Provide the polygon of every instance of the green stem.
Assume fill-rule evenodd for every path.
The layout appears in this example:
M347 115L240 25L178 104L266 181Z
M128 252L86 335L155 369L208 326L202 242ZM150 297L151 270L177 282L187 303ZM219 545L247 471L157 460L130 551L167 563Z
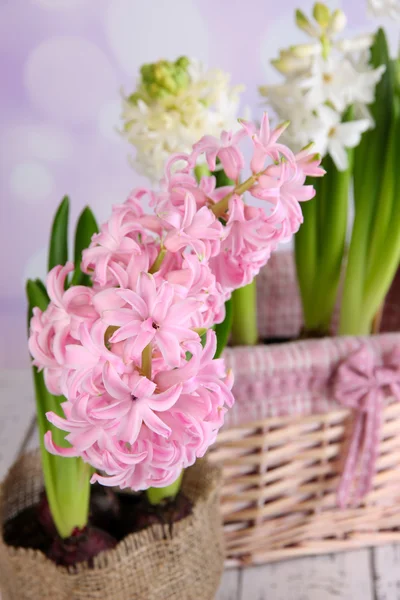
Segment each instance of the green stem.
M327 173L322 184L322 193L317 201L322 214L319 229L319 238L317 264L317 276L314 282L315 287L312 299L315 310L315 316L314 329L329 334L332 317L337 298L339 283L341 275L347 228L348 201L350 181L352 170L352 157L349 151L349 168L345 171L338 171L332 160L329 156L324 159L324 167Z
M149 488L145 491L150 504L155 505L159 504L163 501L167 499L173 500L177 495L180 489L182 483L183 475L183 469L178 478L173 483L168 486L159 488Z
M382 64L386 67L383 75L375 90L375 101L370 108L375 124L374 128L364 134L360 144L355 151L354 190L355 210L355 220L346 276L340 323L340 333L361 334L369 334L374 317L382 302L398 264L399 255L398 240L398 195L394 189L394 184L397 180L398 144L399 130L393 131L397 113L393 63L390 59L388 46L383 30L379 30L371 49L371 62L375 68Z
M212 212L218 217L222 217L228 209L229 205L229 201L233 195L242 195L252 187L256 182L258 178L261 173L251 176L241 184L237 185L233 191L229 193L217 203L211 206Z
M256 280L254 279L249 285L235 290L232 294L233 317L232 326L232 343L235 345L255 345L258 340L257 318L256 295Z
M364 210L356 214L348 256L342 301L340 318L339 331L339 335L362 335L370 333L367 329L366 323L363 320L363 309L362 305L363 293L363 289L366 267L366 257L368 246L369 212Z
M320 180L316 180L316 198L303 204L302 210L304 218L304 222L296 234L294 239L295 247L295 256L297 277L301 294L305 327L311 331L313 324L313 303L312 299L317 257L317 202L319 202L319 194L318 190L321 184Z
M400 226L400 184L397 180L397 184L393 190L392 211L385 237L385 243L382 247L379 261L379 255L374 265L372 265L367 279L365 285L364 301L366 316L372 320L377 311L382 304L393 280L399 265L400 257L400 238L399 234ZM396 173L396 165L393 163L394 173ZM400 128L400 117L399 119L399 130Z
M166 254L166 249L162 248L153 264L149 269L149 273L152 274L156 273L160 268Z
M150 343L144 348L142 352L142 356L141 369L144 376L151 380L152 376L152 344Z
M377 204L376 217L371 221L372 228L370 240L368 267L368 273L372 273L378 269L382 263L382 258L387 252L386 246L388 241L388 236L393 228L393 223L391 222L393 205L396 199L395 192L397 176L396 151L396 127L393 126L391 130L382 177Z
M70 536L75 528L83 529L87 525L89 512L90 486L90 480L91 472L90 467L79 458L65 458L48 453L44 445L44 436L47 430L51 430L55 443L61 446L67 445L64 439L65 433L48 423L45 416L46 412L51 411L61 414L60 403L62 399L51 395L46 388L43 377L43 373L38 373L34 366L34 379L36 404L43 473L46 493L50 509L57 530L62 539Z

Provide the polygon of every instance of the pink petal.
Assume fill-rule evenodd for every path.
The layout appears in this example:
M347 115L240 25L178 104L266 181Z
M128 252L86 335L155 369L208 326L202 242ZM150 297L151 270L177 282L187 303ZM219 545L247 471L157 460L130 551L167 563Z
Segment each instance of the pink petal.
M270 134L269 119L268 115L265 111L264 113L261 121L260 132L259 137L262 144L266 146L270 143Z
M146 346L152 341L156 334L156 330L152 327L148 328L142 326L139 331L136 337L128 340L127 351L130 356L137 361L140 358L143 351Z
M149 429L150 429L159 435L166 438L170 436L172 432L171 428L166 425L152 410L146 407L143 411L143 420Z
M118 290L117 295L130 305L141 319L147 318L149 310L147 305L145 299L135 292L128 290Z
M93 427L79 433L71 433L67 435L66 440L71 443L73 447L78 449L80 453L84 452L86 450L96 443L99 437L100 432L97 428Z
M181 228L184 229L190 226L197 211L197 208L195 200L192 194L188 193L185 195L184 206L184 216L182 222Z
M137 335L140 331L143 323L139 320L132 320L125 325L121 326L110 338L110 343L117 343L133 337Z
M265 161L267 157L267 153L264 148L260 143L253 139L254 148L250 166L253 173L259 173L264 169Z
M52 432L48 431L44 436L44 443L46 450L52 454L62 456L66 458L79 457L79 452L74 448L67 448L61 447L55 444L52 438Z
M156 342L165 360L170 367L179 367L181 360L181 349L179 343L174 335L159 329L156 336Z
M139 377L137 382L134 386L132 390L132 394L136 397L141 398L149 397L153 395L157 386L154 382L150 380L146 377Z
M130 397L131 392L129 387L122 381L115 368L108 362L103 366L103 379L104 385L106 389L110 396L116 399L121 401L125 400Z
M51 300L58 306L63 306L64 288L64 283L67 276L70 272L74 270L74 264L70 261L64 266L58 265L51 270L47 276L46 281L46 285L47 291Z
M124 419L122 423L119 431L119 435L123 441L128 442L131 444L135 443L139 435L142 425L143 420L142 417L142 413L141 402L139 401L132 400L132 404L130 409Z
M93 474L90 481L91 484L98 483L104 486L112 487L119 486L123 481L126 476L127 475L123 472L119 474L112 476L102 476L96 473Z
M73 430L79 430L82 428L82 424L76 423L72 423L66 419L59 416L53 412L46 412L46 417L49 422L61 430L69 432Z
M168 410L173 407L179 398L182 390L182 385L178 384L163 392L158 394L154 394L151 398L148 399L148 406L153 410L157 412L162 412Z
M94 355L85 348L76 344L74 344L65 346L65 366L76 369L88 367L95 366L99 360L98 355Z

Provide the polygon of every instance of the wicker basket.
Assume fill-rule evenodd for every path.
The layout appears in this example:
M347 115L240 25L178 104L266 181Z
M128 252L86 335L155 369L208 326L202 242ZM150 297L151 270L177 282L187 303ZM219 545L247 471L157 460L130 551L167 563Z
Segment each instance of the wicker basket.
M303 555L336 551L400 540L400 404L388 395L383 406L375 473L371 490L355 505L338 508L337 492L357 412L344 408L335 400L332 387L339 365L353 355L363 343L377 365L400 343L400 334L385 333L368 338L340 337L259 346L252 348L228 348L225 357L235 373L235 406L227 415L227 421L211 453L211 460L222 462L224 477L222 500L228 565L255 564ZM295 337L299 332L302 320L292 256L288 254L277 254L259 277L259 320L262 337ZM399 330L400 321L398 297L393 290L386 307L383 323L383 330Z

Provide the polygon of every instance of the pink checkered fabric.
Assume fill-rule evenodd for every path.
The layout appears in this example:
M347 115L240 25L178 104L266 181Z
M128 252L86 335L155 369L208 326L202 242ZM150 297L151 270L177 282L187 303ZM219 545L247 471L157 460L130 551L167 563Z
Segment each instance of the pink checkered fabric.
M225 355L227 365L233 369L235 374L234 392L236 403L226 416L226 426L231 427L265 418L295 415L302 416L325 412L339 407L333 398L331 387L332 375L340 362L364 342L369 346L378 360L400 342L400 333L386 333L366 338L352 337L337 337L249 347L226 348ZM260 275L258 283L258 319L262 338L275 337L297 337L303 323L292 255L288 253L279 253L274 256ZM400 312L396 306L392 290L391 296L391 312L383 321L384 327L400 330Z
M294 260L292 252L281 252L272 255L266 267L262 270L257 278L257 306L259 333L261 339L281 337L286 338L292 338L298 336L303 323L302 309L296 277Z

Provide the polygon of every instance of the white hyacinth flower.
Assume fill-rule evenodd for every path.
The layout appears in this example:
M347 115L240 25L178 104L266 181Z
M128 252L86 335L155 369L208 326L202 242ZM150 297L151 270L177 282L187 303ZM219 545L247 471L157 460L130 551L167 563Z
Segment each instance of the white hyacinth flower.
M329 56L327 60L320 57L314 60L311 70L311 77L305 79L301 82L301 86L305 91L305 102L314 108L321 104L328 103L334 106L337 111L343 111L348 103L347 97L348 95L347 89L352 83L356 74L354 69L349 61L338 57Z
M200 62L182 57L174 63L163 61L142 67L142 74L135 93L124 99L123 105L124 137L135 147L134 168L155 182L162 177L165 160L174 152L190 152L194 143L205 134L219 135L221 129L230 130L239 128L237 120L242 86L230 86L230 75L218 69L207 70Z
M345 54L350 54L354 52L363 51L369 50L373 43L374 36L371 34L362 34L350 39L342 39L335 42L335 48L344 53Z
M314 6L313 13L314 21L309 19L300 11L296 11L296 21L299 27L312 38L310 42L294 46L280 51L279 58L271 63L284 75L283 83L272 86L264 86L260 88L260 93L267 98L268 103L274 110L279 121L289 120L291 124L284 134L284 141L298 151L303 147L318 140L317 148L322 155L330 153L339 171L347 168L347 157L346 148L353 147L360 142L361 135L365 130L374 126L373 120L367 106L374 102L376 86L384 71L384 67L373 69L369 61L373 36L367 35L359 36L353 39L337 39L337 34L342 31L346 23L346 17L341 10L332 11L325 5L318 1ZM352 121L347 122L351 113Z
M375 16L382 17L388 17L398 21L400 18L400 0L368 0L369 9L371 13Z
M364 119L342 122L340 114L327 106L321 106L319 110L320 126L314 133L314 141L316 150L323 155L330 154L338 170L341 171L346 170L348 166L348 158L346 149L356 147L360 142L362 134L370 128L370 123L369 119Z

